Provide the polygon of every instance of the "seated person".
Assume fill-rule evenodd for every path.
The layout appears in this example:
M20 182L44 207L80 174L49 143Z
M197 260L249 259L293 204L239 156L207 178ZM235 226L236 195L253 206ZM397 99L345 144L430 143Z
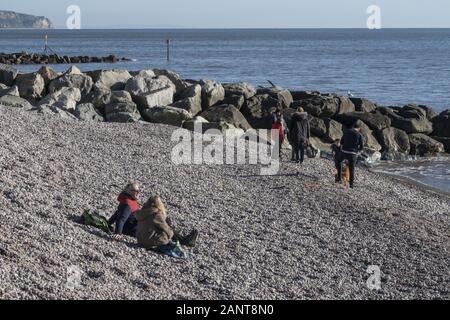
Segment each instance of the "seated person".
M114 233L119 236L124 235L135 237L137 225L137 221L135 217L136 212L139 210L139 206L138 199L140 191L138 183L129 183L125 188L118 197L119 205L116 211L113 215L108 222L109 226L115 224L115 228Z
M136 236L139 244L149 250L155 250L162 251L175 242L179 241L182 245L194 247L198 236L198 231L194 230L186 237L183 237L176 233L168 220L166 209L160 197L156 196L150 198L140 211L136 212L137 226Z

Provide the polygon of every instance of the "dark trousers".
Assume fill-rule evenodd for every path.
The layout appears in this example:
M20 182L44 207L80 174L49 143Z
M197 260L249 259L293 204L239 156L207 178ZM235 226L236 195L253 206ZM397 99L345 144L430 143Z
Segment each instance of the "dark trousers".
M293 150L292 160L295 161L300 161L300 163L303 163L304 161L305 151L305 147L304 143L300 143L299 145L294 145L292 146Z
M341 152L339 157L336 161L335 159L336 168L338 172L338 176L337 178L339 182L342 181L342 163L346 160L348 161L349 165L350 176L350 180L349 182L351 187L353 188L355 179L355 166L357 158L357 155Z

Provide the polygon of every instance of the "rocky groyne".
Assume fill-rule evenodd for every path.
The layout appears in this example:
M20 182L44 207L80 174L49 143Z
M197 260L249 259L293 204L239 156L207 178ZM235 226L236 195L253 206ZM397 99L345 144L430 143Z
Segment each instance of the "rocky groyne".
M384 160L400 160L410 156L428 156L450 151L450 109L438 114L430 107L412 104L404 106L381 106L363 98L353 98L317 92L292 91L274 86L266 88L256 88L247 83L231 83L223 84L210 80L187 80L172 71L159 69L130 72L125 70L98 70L84 73L74 66L63 73L58 73L45 66L36 72L21 74L11 66L0 64L0 104L8 106L23 108L32 112L52 114L59 117L85 121L128 122L142 121L165 124L192 129L195 123L201 122L206 129L214 128L222 130L231 129L245 131L253 129L271 129L272 111L280 107L287 121L297 107L302 107L309 113L314 145L321 149L327 149L334 140L341 138L343 125L350 120L356 120L364 137L367 153L379 152Z
M33 53L21 52L19 53L0 53L0 64L15 65L25 65L36 64L40 65L55 64L75 64L98 63L116 63L122 61L131 61L130 59L123 57L118 57L114 55L104 56L106 57L86 56L70 56L64 55L64 56L52 53L48 54L42 53Z

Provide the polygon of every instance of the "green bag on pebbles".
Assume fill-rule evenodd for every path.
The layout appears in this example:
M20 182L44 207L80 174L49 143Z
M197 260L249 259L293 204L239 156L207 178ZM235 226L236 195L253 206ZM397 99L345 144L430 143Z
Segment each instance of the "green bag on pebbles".
M82 223L89 226L92 226L105 232L109 234L111 233L111 231L109 227L107 219L96 212L94 212L88 209L86 209L83 213L81 220Z

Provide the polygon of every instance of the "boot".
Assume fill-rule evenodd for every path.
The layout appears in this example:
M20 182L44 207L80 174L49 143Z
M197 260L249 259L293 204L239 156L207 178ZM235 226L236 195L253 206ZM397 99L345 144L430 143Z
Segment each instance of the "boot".
M183 245L189 247L195 247L196 243L197 240L199 236L199 232L198 231L194 229L190 234L185 237L180 241L181 245Z

